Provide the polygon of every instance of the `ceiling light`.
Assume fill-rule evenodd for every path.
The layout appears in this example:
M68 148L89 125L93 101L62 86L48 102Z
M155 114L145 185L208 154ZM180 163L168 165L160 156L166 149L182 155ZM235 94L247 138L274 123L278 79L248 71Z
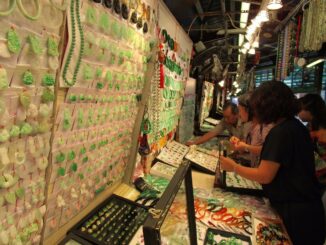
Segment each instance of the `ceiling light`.
M268 9L271 10L277 10L283 7L282 2L281 0L269 0L269 2L267 6Z
M241 52L244 54L246 54L248 50L243 48L242 50L241 48Z
M249 48L250 50L250 44L251 43L247 42L243 45L244 48L248 50Z
M267 11L266 10L262 10L258 13L257 17L261 22L265 22L269 21L269 15Z
M252 48L250 49L249 49L248 53L252 55L255 54L255 50L256 49Z
M247 29L247 33L254 33L256 31L257 27L254 25L249 25Z
M247 42L252 42L253 36L253 34L247 33L245 36L245 38L249 41Z
M306 66L308 68L312 67L326 60L323 58L321 59L319 59L311 63Z
M257 27L261 27L262 21L261 22L260 17L259 19L257 15L255 18L251 20L253 25L253 26Z
M259 35L257 35L252 45L254 48L259 48Z
M222 80L218 83L220 87L224 87L224 80Z

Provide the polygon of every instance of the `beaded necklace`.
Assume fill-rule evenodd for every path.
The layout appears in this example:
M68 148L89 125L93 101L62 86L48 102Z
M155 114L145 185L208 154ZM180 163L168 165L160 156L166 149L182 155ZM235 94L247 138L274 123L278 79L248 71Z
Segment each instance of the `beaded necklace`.
M82 25L80 19L80 12L79 8L80 4L80 0L76 0L76 13L78 30L80 35L80 47L77 61L75 69L73 74L73 78L72 81L69 81L66 76L67 74L68 68L70 64L75 47L76 40L75 17L74 7L75 5L75 0L72 0L71 3L70 10L71 18L72 38L71 46L70 47L65 65L63 71L63 78L66 84L70 86L73 86L76 82L78 72L80 67L81 61L84 51L84 37Z

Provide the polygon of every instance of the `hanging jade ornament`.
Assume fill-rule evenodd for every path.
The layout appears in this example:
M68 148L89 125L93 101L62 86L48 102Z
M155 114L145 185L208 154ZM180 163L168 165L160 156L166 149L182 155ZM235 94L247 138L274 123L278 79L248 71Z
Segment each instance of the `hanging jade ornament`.
M21 41L19 37L19 36L15 30L15 29L12 28L7 32L8 48L10 52L16 54L20 51L21 47Z
M23 92L21 93L19 98L20 100L21 105L26 109L28 109L29 106L31 102L31 95L26 91L27 92Z
M31 48L32 53L33 53L37 55L41 55L43 53L43 49L41 43L40 38L35 35L29 35L27 40L28 40L29 43Z
M33 75L30 71L25 71L27 72L24 72L22 80L23 80L23 84L28 85L32 85L34 82L35 81Z
M9 85L8 80L6 69L2 68L0 68L0 90L2 90L6 88L8 88Z
M59 56L58 45L58 43L55 38L49 37L48 40L47 45L48 43L48 55L51 56L55 57Z

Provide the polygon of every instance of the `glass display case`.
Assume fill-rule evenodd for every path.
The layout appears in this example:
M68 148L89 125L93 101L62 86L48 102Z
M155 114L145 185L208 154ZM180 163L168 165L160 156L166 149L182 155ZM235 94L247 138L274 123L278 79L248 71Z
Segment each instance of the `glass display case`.
M188 160L181 163L181 164L161 198L154 208L149 209L149 214L143 226L144 237L145 245L154 245L185 244L197 245L196 230L194 203L191 172L190 163Z

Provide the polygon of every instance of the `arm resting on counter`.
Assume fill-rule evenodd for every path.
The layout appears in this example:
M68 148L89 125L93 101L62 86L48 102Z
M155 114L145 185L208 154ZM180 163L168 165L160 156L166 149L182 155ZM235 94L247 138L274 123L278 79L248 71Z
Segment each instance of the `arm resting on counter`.
M275 177L280 166L280 164L276 162L264 160L261 160L260 164L258 168L254 168L246 167L236 164L234 167L234 172L235 172L241 176L250 180L256 181L262 184L267 184L271 183L274 178Z

